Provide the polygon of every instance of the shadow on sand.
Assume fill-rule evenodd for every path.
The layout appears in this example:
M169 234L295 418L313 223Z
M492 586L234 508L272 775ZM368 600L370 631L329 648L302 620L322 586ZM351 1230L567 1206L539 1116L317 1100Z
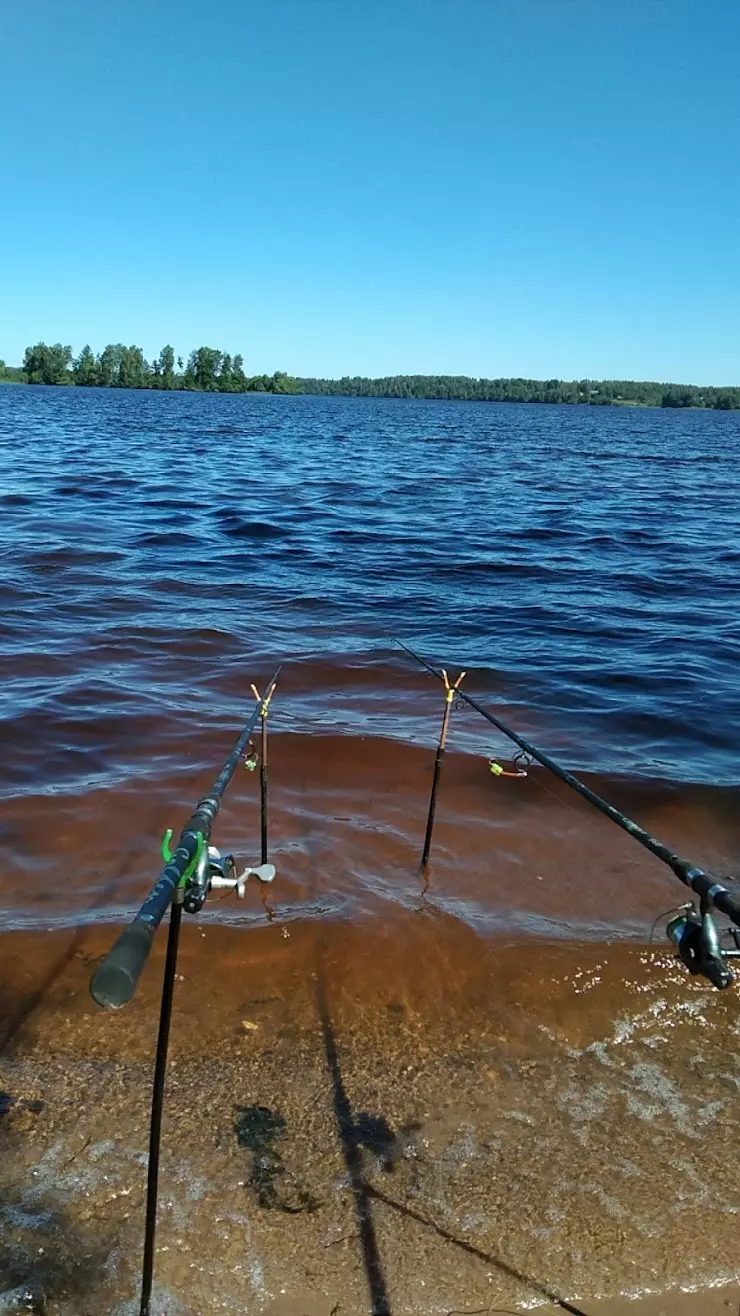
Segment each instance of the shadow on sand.
M391 1298L380 1252L373 1214L373 1204L381 1204L436 1234L440 1239L502 1272L571 1316L588 1316L583 1310L561 1297L547 1285L518 1270L502 1259L458 1238L429 1218L379 1191L367 1181L363 1159L363 1148L373 1152L385 1171L392 1170L409 1136L418 1130L419 1125L407 1125L396 1135L385 1118L362 1113L355 1115L344 1083L336 1037L328 1002L326 975L321 949L317 964L317 1003L327 1065L332 1085L334 1110L343 1156L353 1195L363 1263L370 1299L370 1316L392 1316ZM507 1309L487 1308L491 1313Z

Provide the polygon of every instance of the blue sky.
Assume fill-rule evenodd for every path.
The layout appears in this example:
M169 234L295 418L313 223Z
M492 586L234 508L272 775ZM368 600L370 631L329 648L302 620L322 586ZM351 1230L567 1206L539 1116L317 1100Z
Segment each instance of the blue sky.
M169 340L181 354L202 343L244 353L246 369L329 375L408 373L646 378L740 384L740 4L735 0L259 0L131 0L115 5L93 0L38 0L33 6L5 3L0 34L0 110L4 129L0 171L0 357L17 363L26 344L40 339L101 348L108 340L140 344L150 356Z

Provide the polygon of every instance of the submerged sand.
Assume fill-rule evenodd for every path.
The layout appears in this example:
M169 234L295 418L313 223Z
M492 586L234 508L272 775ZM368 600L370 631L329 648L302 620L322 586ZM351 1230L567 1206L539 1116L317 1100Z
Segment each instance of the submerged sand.
M357 928L274 922L245 932L191 920L184 928L174 1015L163 1146L155 1313L265 1312L267 1316L456 1315L534 1308L598 1316L644 1311L652 1316L725 1315L740 1310L737 1261L740 1180L735 1153L740 1096L738 999L687 978L666 952L642 947L487 943L450 918L420 906L418 912ZM1 939L0 1082L0 1291L35 1294L36 1309L54 1316L134 1313L141 1254L149 1097L165 936L161 937L135 1000L119 1014L98 1011L87 994L89 973L111 938L101 933L7 934Z

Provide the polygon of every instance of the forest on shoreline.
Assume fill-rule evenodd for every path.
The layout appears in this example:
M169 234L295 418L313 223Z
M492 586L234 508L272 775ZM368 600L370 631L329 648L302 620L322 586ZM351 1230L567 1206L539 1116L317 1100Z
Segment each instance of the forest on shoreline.
M521 378L476 379L464 376L396 376L379 379L345 378L340 380L297 379L298 392L332 396L400 397L495 402L589 405L653 406L672 408L694 407L727 410L740 409L740 387L706 387L642 381L599 381L595 380L563 381L555 379L544 381Z
M640 406L740 410L740 386L719 387L625 380L598 381L585 379L575 381L412 375L379 378L347 377L340 379L296 378L283 371L251 376L245 373L243 356L208 347L195 348L185 361L167 344L153 361L147 361L140 347L111 344L96 356L88 345L75 357L68 345L39 343L26 349L22 366L13 367L0 360L0 381L37 385L100 387L245 393L250 392L525 403Z

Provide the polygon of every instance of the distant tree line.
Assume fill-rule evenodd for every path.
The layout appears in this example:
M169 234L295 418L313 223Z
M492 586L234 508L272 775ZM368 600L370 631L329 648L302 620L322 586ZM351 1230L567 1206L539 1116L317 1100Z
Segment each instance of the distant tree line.
M185 364L168 344L152 362L146 361L141 347L110 344L97 356L87 344L75 358L70 346L39 343L26 349L22 367L9 367L0 361L0 379L37 385L71 385L99 387L227 392L260 392L291 393L297 391L295 381L284 372L251 376L245 375L243 357L239 354L232 355L215 348L201 347L191 352Z
M479 379L462 376L425 376L415 375L379 378L345 377L339 380L317 379L300 379L296 381L299 392L335 396L356 396L510 402L603 405L642 405L677 408L696 407L726 410L740 409L740 387L701 387L649 382L584 380L568 382L555 379L540 381L521 378Z
M487 379L462 376L398 376L375 379L356 377L338 379L295 378L280 370L271 375L246 376L242 356L207 347L193 349L185 364L168 344L154 361L146 361L141 347L110 344L97 356L88 345L74 358L70 346L40 343L26 349L22 368L9 366L0 360L0 381L35 384L229 392L307 393L325 395L593 405L634 405L682 408L740 409L740 387L702 387L652 382L576 380Z

